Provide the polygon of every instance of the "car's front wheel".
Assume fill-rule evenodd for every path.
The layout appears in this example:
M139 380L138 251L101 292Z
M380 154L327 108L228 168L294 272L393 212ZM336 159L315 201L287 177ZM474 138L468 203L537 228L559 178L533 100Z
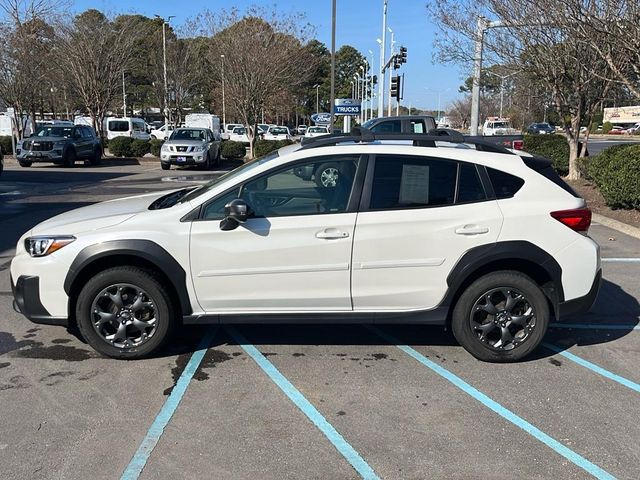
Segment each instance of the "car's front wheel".
M78 326L83 336L94 349L103 355L121 359L134 359L146 357L159 350L168 339L173 329L175 312L168 293L153 273L136 267L114 267L97 274L89 280L80 292L76 306L76 317Z
M454 336L463 347L478 359L491 362L512 362L520 360L530 353L540 344L547 330L550 313L548 301L542 289L529 277L519 272L511 271L500 271L488 274L476 280L463 292L455 306L452 317L452 328Z
M75 166L76 158L77 158L75 150L73 148L69 148L65 153L63 159L63 165L68 168L71 168Z
M27 168L32 166L32 162L31 161L23 160L19 160L19 165L22 167Z
M164 170L169 170L171 167L170 163L161 162L161 168Z

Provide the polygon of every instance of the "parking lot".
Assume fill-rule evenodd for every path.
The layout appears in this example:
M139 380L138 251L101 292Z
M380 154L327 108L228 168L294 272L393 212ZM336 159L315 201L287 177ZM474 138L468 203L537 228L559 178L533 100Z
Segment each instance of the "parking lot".
M37 326L13 311L8 267L17 238L33 225L57 213L94 202L200 182L220 173L191 170L162 171L156 162L122 164L113 161L101 167L66 169L42 165L23 170L9 162L0 181L0 456L3 478L124 478L327 479L372 478L399 479L640 478L640 325L640 303L640 240L596 224L589 232L602 248L604 282L593 312L552 325L543 347L525 362L507 365L480 363L457 345L450 334L440 328L417 326L197 326L185 328L161 356L133 363L100 357L72 332L60 327Z

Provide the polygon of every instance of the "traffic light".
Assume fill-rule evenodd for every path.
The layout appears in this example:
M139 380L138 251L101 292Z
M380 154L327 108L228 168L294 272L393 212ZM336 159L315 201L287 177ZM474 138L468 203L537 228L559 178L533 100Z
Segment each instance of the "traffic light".
M373 85L377 85L378 81L378 79L377 75L373 75L372 78L372 83Z
M401 83L400 76L394 76L391 80L391 87L390 85L391 92L391 96L397 100L399 101L400 99Z
M400 63L402 64L407 63L407 48L403 46L401 46L400 49Z

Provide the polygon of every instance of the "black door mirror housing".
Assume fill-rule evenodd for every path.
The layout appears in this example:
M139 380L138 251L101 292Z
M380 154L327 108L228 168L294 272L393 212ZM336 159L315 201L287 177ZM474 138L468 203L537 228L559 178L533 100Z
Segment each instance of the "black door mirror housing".
M220 229L226 231L236 229L240 223L245 223L250 216L251 210L248 204L242 199L234 199L225 206L225 218L220 222Z

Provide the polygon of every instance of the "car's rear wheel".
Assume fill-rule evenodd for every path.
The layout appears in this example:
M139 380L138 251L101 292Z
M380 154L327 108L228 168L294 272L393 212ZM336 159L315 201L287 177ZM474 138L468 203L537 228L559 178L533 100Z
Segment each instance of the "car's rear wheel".
M550 313L548 301L543 291L532 279L521 273L513 271L500 271L485 275L472 283L462 294L455 306L452 318L452 328L454 336L463 347L478 359L491 362L512 362L520 360L530 353L540 344L547 330Z
M68 168L71 168L75 166L76 158L77 158L75 150L73 148L69 148L64 154L63 161L64 166Z
M99 273L90 279L80 292L76 306L76 319L80 331L89 344L98 352L109 357L124 359L134 359L146 357L159 350L168 339L173 329L175 312L168 293L152 272L134 267L115 267Z
M20 160L19 163L20 166L26 168L33 166L31 161Z

